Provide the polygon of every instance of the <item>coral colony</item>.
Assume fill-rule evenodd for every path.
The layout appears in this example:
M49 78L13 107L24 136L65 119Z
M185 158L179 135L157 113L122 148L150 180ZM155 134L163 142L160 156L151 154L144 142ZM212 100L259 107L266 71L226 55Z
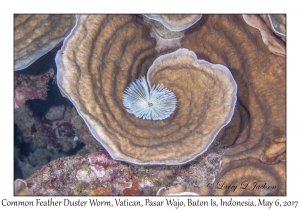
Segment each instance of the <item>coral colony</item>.
M171 91L166 88L161 84L155 85L149 90L145 77L141 77L143 78L138 79L134 82L130 84L130 86L126 88L123 99L123 103L126 108L128 112L134 114L136 117L148 120L162 120L168 117L173 113L176 108L176 104L177 102L175 94Z
M283 30L279 32L269 27L268 21L278 17L263 15L198 15L163 15L148 17L162 22L158 28L155 23L147 24L142 15L14 15L14 71L24 69L14 74L15 107L14 118L15 125L14 140L15 179L14 188L15 195L218 195L286 195L286 115L284 111L286 106L286 58L285 15L280 16L277 23ZM117 206L132 205L127 200L115 199ZM51 56L44 65L41 51ZM175 199L169 199L168 205L181 206ZM169 30L162 25L171 21L173 28ZM174 32L179 26L182 31L175 39ZM166 32L163 39L156 30ZM147 205L152 205L146 200Z

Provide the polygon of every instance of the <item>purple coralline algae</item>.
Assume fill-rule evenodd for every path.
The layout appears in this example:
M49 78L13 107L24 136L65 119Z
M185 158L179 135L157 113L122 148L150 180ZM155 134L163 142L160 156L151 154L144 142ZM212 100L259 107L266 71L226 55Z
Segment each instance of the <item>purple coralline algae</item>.
M77 156L67 157L55 160L46 165L40 170L25 180L18 179L14 182L22 182L22 185L16 185L15 195L23 195L27 193L29 195L155 195L160 188L164 187L168 188L174 186L182 186L198 188L206 186L215 181L215 177L218 173L221 167L221 158L224 153L225 149L219 146L212 145L208 151L193 161L187 164L179 166L140 166L132 165L122 162L113 160L105 150L83 156L75 155Z
M53 68L50 68L47 72L41 75L27 75L19 73L14 72L14 108L16 109L24 105L27 100L38 99L40 99L45 100L47 96L47 85L51 78L54 78L55 73Z
M89 131L84 122L80 117L74 107L60 105L51 107L44 117L42 118L33 115L32 111L30 110L28 106L24 106L20 108L15 110L15 114L14 118L15 122L21 130L25 142L33 144L37 148L43 148L45 147L49 150L55 153L62 151L67 152L76 147L76 139L79 139L80 141L85 143L86 151L92 152L99 151L102 147L92 136Z
M45 147L52 152L57 153L60 151L67 152L72 149L76 147L76 141L73 140L74 136L75 136L72 125L69 120L72 116L72 109L69 107L65 108L63 104L59 107L54 107L50 108L48 112L44 118L35 117L27 105L20 108L15 111L15 122L19 127L22 131L24 140L27 143L31 143L37 148L43 148Z
M193 187L199 188L213 182L221 167L221 159L225 150L221 145L212 145L208 151L193 161L187 164L179 166L139 166L118 161L113 160L98 142L94 139L86 125L73 106L59 105L51 106L44 116L36 116L28 105L24 105L26 100L32 99L32 97L26 97L20 106L20 100L16 100L17 109L15 109L14 118L16 124L22 132L22 136L25 142L31 144L36 150L25 157L20 158L19 149L15 149L15 160L21 169L23 174L26 179L15 179L15 195L156 195L157 191L163 187L168 188L180 185L180 186ZM25 90L30 89L32 93L40 88L40 82L27 82L33 86L22 84L15 84L15 91L21 93L18 97L25 93ZM47 82L52 78L55 78L50 71L44 76L38 76L39 79L44 81L44 96L41 91L35 92L39 99L46 99ZM84 148L78 151L75 156L67 157L63 157L68 152L75 148L78 142L82 142L85 144ZM21 75L14 78L26 78L30 81L28 76Z
M79 142L86 144L83 149L76 152L82 155L98 151L104 148L93 138L84 122L80 117L74 107L71 107L62 105L50 107L49 111L45 115L45 117L41 118L34 115L27 105L25 105L15 110L14 118L15 122L22 132L22 136L25 142L37 148L27 156L20 157L20 149L15 149L15 160L17 161L18 165L21 170L24 177L27 177L39 169L50 161L67 155L65 154L75 148Z

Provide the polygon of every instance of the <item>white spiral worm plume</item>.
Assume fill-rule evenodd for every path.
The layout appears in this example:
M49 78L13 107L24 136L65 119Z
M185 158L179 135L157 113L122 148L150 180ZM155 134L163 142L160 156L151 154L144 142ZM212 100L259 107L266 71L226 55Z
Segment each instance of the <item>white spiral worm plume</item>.
M123 98L123 103L129 113L134 114L137 118L141 118L144 120L162 120L167 118L173 113L176 108L176 104L177 102L175 94L169 89L165 88L163 84L153 85L149 92L148 84L144 76L129 85L125 90Z

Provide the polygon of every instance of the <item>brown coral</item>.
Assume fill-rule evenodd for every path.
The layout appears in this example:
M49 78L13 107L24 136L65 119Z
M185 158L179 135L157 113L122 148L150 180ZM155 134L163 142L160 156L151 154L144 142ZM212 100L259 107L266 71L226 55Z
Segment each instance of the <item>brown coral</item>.
M71 30L75 23L75 15L48 15L15 15L14 24L14 54L15 70L19 70L24 69L40 57L48 52L53 48L66 37Z
M155 15L151 14L153 15L144 15L150 19L152 19L160 22L167 28L172 31L181 31L186 29L190 27L194 24L201 19L202 15L190 14L179 14Z
M259 31L245 24L241 15L205 15L198 23L186 32L183 42L183 46L195 52L199 58L204 58L213 63L219 63L228 67L232 72L238 86L238 97L236 109L232 121L222 130L217 138L229 147L223 159L223 167L227 177L231 176L236 177L235 181L240 182L239 177L247 178L251 179L252 173L247 167L262 174L266 174L266 176L260 176L262 181L268 182L268 174L272 173L274 178L271 184L275 185L280 189L276 189L275 194L285 194L285 163L281 161L285 159L285 151L286 111L286 97L285 93L286 89L286 63L284 58L271 53L263 42ZM232 164L244 165L244 170L236 170L232 168ZM273 165L268 166L266 163L274 163ZM243 193L240 190L236 195ZM261 158L265 163L261 163Z
M199 188L188 188L181 185L177 185L168 189L164 187L159 189L157 193L157 195L162 196L170 195L170 196L174 195L185 196L198 196L201 194L197 191L199 191Z
M194 51L198 58L204 59L212 63L219 63L228 67L231 71L238 85L238 98L232 121L222 129L216 138L229 146L222 160L222 170L217 180L209 186L203 186L199 189L187 187L182 187L182 191L192 191L202 195L286 195L285 155L286 127L285 121L286 99L286 67L285 58L272 54L262 40L259 31L245 24L241 15L204 15L200 21L185 32L183 47ZM96 53L95 57L99 56L101 61L106 60L111 61L100 64L112 71L122 75L121 67L118 72L111 66L123 67L122 63L130 67L130 78L126 74L127 82L122 86L125 87L137 78L145 75L148 68L158 55L153 49L156 42L147 35L149 31L139 20L129 16L124 16L127 23L121 24L121 20L117 17L109 17L102 21L102 29L110 25L110 18L115 18L117 28L111 34L115 34L113 40L106 39L90 43L103 44L105 53ZM112 42L119 41L116 31L126 30L129 34L134 27L137 32L134 39L130 39L130 36L125 36L128 40L122 45L113 45ZM185 170L181 167L167 167L169 173L160 185L171 189L170 185L163 185L173 175L176 170ZM117 46L126 46L124 55L116 58L117 62L113 60L112 48L117 48ZM117 180L113 182L121 189L137 189L133 182L125 186L121 181ZM133 40L141 44L147 41L148 47L142 45L141 50L137 52L129 48L134 44L129 41ZM112 85L120 83L119 77L113 77L107 72L103 72ZM98 185L92 189L96 195L99 190L101 194L109 193L107 189L101 189L102 185ZM249 190L240 188L241 185L250 187L259 180L259 189ZM86 174L85 170L80 168L78 178L85 181ZM114 101L102 101L97 97L103 107L106 102L110 105L121 104ZM46 167L41 170L40 175L46 173L55 171ZM60 183L65 183L67 176L61 172ZM103 95L112 90L101 88L98 92ZM99 116L103 119L112 119L110 113ZM91 58L90 63L82 62L84 64L98 67ZM54 165L61 167L65 165L62 161L57 161ZM73 157L69 162L78 162L78 157ZM185 176L180 176L177 183L182 183ZM82 54L87 53L87 57L93 57L94 53L82 52ZM128 62L133 55L138 55L134 61ZM93 181L95 176L88 174L89 181ZM158 169L147 167L147 173ZM95 71L91 68L91 77L95 77ZM137 53L127 54L128 48ZM33 176L30 180L34 183L37 176ZM64 193L69 193L70 189L64 188ZM104 79L100 79L98 83L105 83ZM145 61L144 65L140 65L140 60ZM240 186L234 190L233 185ZM75 56L73 53L64 56ZM118 60L123 61L120 65ZM85 92L86 88L79 93ZM50 188L48 195L52 192ZM82 46L85 42L80 42ZM121 89L116 85L116 89ZM53 187L52 185L42 185ZM77 64L82 63L78 60Z
M273 31L277 36L280 36L283 41L286 41L286 15L282 14L270 14L268 15L260 15L260 16L265 22Z
M14 195L19 196L29 195L33 195L32 189L28 188L27 183L25 180L20 179L16 179L14 182Z
M277 55L284 56L286 55L286 50L285 43L281 40L276 38L273 33L270 26L270 29L260 17L259 15L243 15L243 17L246 23L253 27L258 29L260 31L263 41L268 47L268 49L272 52Z
M246 160L242 160L232 161L224 166L224 170L219 174L219 177L215 183L211 186L211 190L210 194L219 195L286 195L286 172L285 163L282 162L276 165L267 165L256 159L250 158Z
M142 120L127 112L122 102L123 94L126 87L137 78L146 75L146 71L156 56L155 45L155 40L151 38L147 27L132 16L114 16L96 15L94 16L79 16L76 27L66 41L56 60L58 64L58 85L74 104L95 137L109 152L113 158L139 164L181 164L191 160L205 151L212 142L220 129L230 121L236 99L236 85L228 69L221 65L213 65L207 62L197 60L196 55L188 50L181 50L159 57L148 71L148 81L151 87L155 84L162 84L175 93L178 103L178 107L172 115L165 120L153 121Z

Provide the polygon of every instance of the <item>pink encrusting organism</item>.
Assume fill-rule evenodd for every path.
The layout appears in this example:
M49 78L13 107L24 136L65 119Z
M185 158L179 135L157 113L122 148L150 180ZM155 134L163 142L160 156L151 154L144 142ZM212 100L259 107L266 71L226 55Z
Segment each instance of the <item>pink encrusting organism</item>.
M46 100L48 90L47 85L51 78L54 78L55 72L53 68L51 68L45 73L41 75L28 75L16 73L14 75L14 108L16 109L24 105L27 100L38 99Z

